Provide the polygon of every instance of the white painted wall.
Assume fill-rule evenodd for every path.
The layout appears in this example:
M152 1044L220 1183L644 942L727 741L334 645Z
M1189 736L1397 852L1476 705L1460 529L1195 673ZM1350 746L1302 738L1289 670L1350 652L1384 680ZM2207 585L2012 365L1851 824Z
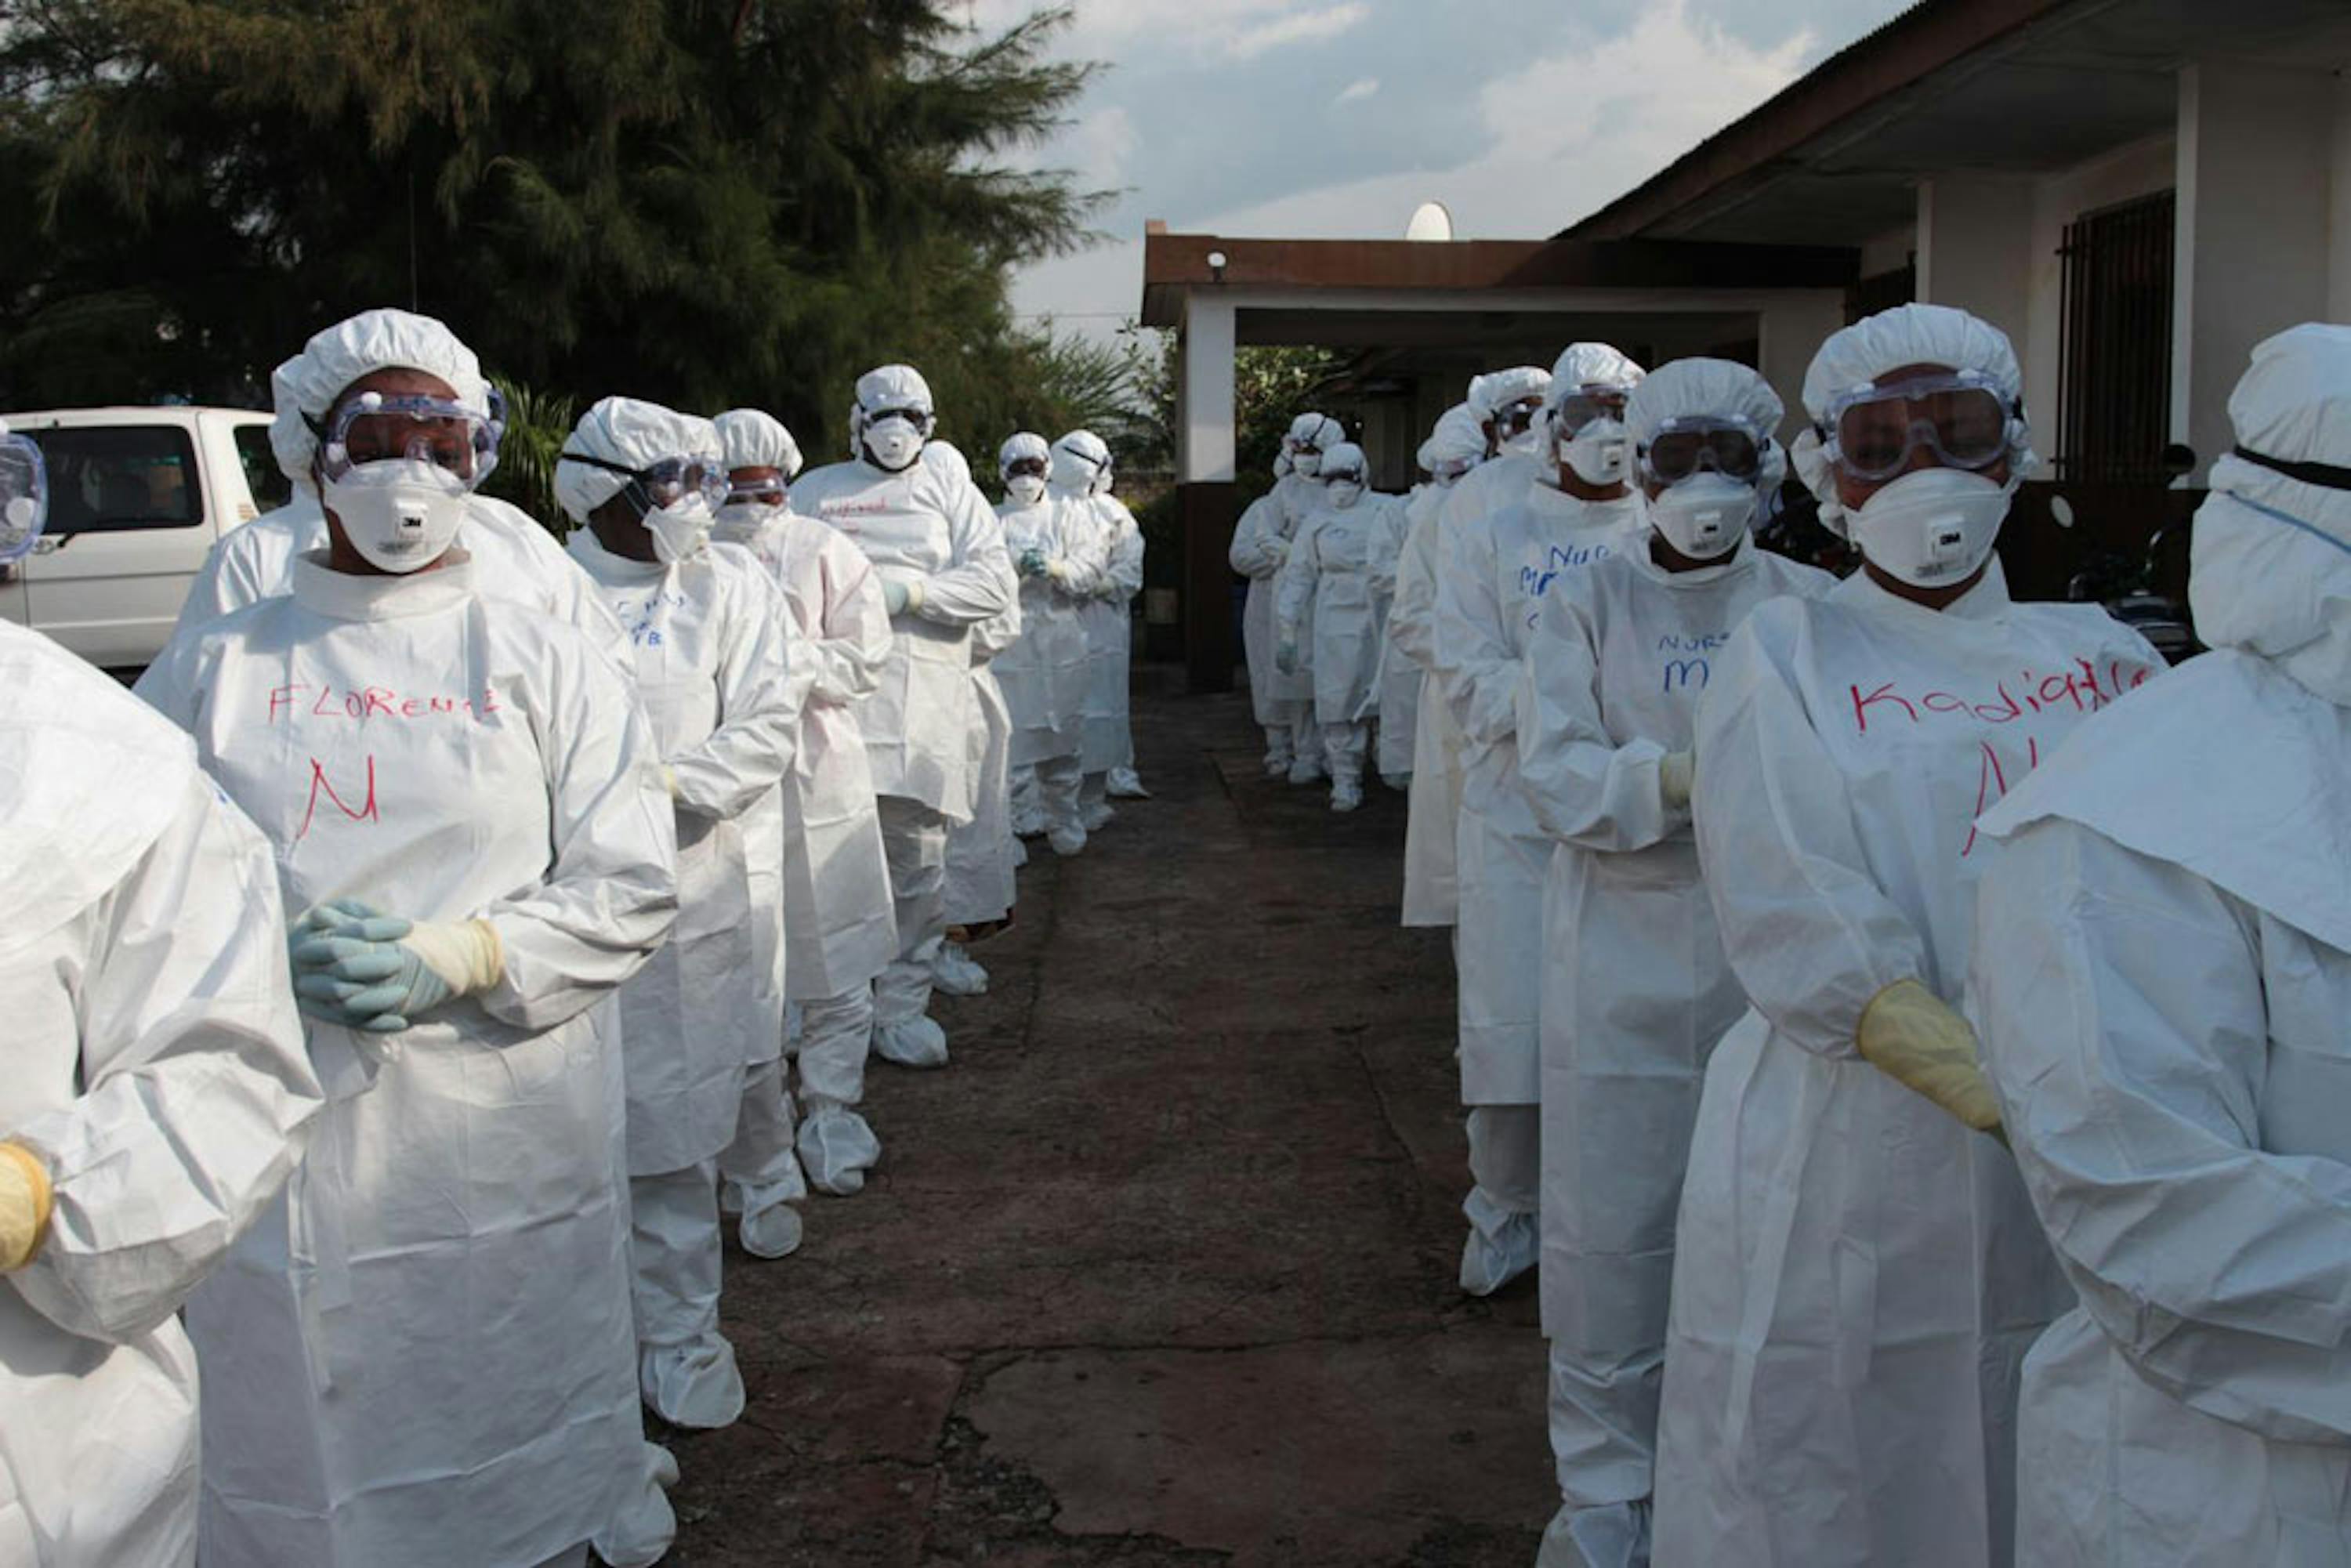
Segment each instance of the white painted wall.
M2205 465L2231 444L2225 402L2254 345L2289 325L2326 317L2344 269L2329 253L2337 225L2335 147L2341 136L2341 89L2330 70L2207 59L2184 66L2179 74L2172 416L2173 438L2189 442Z

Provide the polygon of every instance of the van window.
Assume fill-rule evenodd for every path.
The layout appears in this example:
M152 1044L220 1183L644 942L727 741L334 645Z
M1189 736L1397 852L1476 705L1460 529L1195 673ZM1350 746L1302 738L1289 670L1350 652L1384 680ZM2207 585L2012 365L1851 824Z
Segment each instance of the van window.
M269 426L258 423L235 426L234 436L245 478L258 510L265 513L287 505L292 497L292 485L277 463L269 437Z
M205 520L193 447L187 431L171 424L70 427L25 431L41 447L49 479L50 501L46 532L54 536L194 527Z

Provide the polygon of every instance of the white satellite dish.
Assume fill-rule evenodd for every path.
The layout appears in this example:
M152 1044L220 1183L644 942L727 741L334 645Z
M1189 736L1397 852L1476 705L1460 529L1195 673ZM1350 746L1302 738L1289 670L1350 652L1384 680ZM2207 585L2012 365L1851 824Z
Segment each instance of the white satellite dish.
M1453 222L1448 210L1442 203L1431 201L1421 204L1413 214L1404 235L1407 241L1449 242L1454 238Z

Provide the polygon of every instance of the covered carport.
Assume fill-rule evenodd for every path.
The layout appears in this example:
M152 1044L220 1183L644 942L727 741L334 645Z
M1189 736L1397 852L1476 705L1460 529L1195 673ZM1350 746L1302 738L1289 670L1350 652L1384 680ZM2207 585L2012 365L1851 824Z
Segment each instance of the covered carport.
M1361 411L1377 484L1401 488L1420 436L1476 371L1505 364L1549 362L1568 341L1604 339L1649 363L1700 353L1735 358L1761 368L1792 408L1813 348L1846 319L1848 291L1859 277L1859 251L1851 248L1631 241L1315 241L1170 234L1155 222L1147 226L1141 323L1177 333L1176 487L1185 557L1183 619L1191 689L1216 692L1232 685L1228 547L1236 519L1236 353L1243 345L1312 345L1358 353L1360 372L1376 377L1385 394Z

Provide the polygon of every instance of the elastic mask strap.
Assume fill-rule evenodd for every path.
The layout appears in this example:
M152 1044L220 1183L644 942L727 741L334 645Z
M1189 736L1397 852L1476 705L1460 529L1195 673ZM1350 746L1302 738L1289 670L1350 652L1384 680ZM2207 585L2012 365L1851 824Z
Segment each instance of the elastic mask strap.
M2288 525L2347 554L2351 554L2351 545L2304 519L2232 491L2221 491L2230 498L2273 520ZM2351 471L2338 470L2334 471L2346 474L2346 477L2351 477Z
M2325 464L2282 459L2250 450L2240 444L2232 446L2232 455L2245 461L2304 483L2337 490L2351 490L2351 468Z

